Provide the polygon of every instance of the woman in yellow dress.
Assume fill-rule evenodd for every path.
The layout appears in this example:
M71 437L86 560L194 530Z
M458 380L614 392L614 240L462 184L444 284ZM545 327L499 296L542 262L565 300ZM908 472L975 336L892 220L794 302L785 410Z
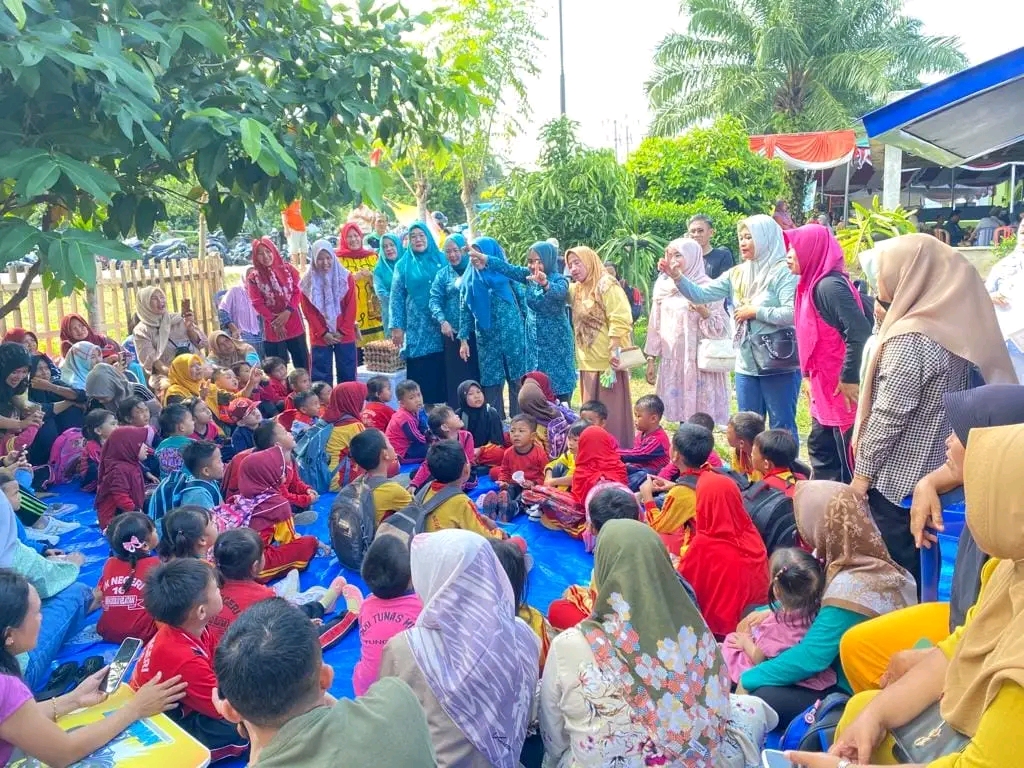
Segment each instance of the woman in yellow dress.
M336 253L342 264L354 277L356 288L356 309L357 347L361 349L367 342L384 339L383 317L380 303L373 287L373 272L378 260L378 255L376 251L366 248L363 243L364 235L358 224L349 221L341 228L338 247Z

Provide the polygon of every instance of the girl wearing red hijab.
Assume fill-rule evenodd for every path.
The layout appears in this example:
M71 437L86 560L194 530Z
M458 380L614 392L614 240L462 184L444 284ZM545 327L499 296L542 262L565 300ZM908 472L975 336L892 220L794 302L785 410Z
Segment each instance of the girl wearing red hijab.
M61 350L61 355L66 357L72 345L80 341L89 341L104 350L104 357L107 357L106 349L113 350L113 357L120 352L120 346L111 339L95 332L84 317L78 314L73 314L66 315L62 320L60 328Z
M245 277L246 290L254 308L264 321L264 355L290 360L294 368L309 369L309 355L305 338L305 328L300 310L301 294L299 273L292 265L285 262L270 238L264 237L254 241L252 255L253 267L248 270Z
M604 481L627 484L628 480L626 468L619 456L614 438L602 427L592 426L585 429L580 437L575 470L570 492L566 493L550 487L537 486L523 493L523 500L527 506L538 504L542 512L541 522L550 528L564 530L575 538L581 538L586 526L585 503L587 495L594 486Z
M304 570L317 552L319 543L315 536L300 536L296 533L292 507L280 491L286 476L286 459L281 448L275 445L265 450L252 453L242 460L239 475L239 493L224 506L230 510L230 520L243 523L260 534L265 546L263 567L258 576L258 581L265 582L277 577L292 569Z
M794 306L794 318L801 368L809 382L812 425L808 440L808 451L814 479L849 483L852 479L849 445L857 410L863 346L872 333L872 324L865 314L860 295L849 278L841 247L828 229L818 224L809 224L783 233L787 248L787 263L792 273L798 277Z
M373 274L378 258L378 252L364 247L363 240L364 234L356 222L348 222L341 228L336 255L355 280L356 294L356 325L359 330L357 345L360 349L368 342L384 339L383 319L380 303L373 288Z
M764 543L743 506L741 495L735 483L726 476L710 472L701 473L696 489L696 531L681 558L679 573L694 589L700 609L711 631L720 639L735 629L746 608L767 604L769 577L767 552Z
M349 445L353 437L366 429L360 417L367 395L366 383L360 382L345 382L334 387L322 419L333 426L326 448L329 469L333 472L342 461L348 465L332 475L330 488L333 492L354 479L359 473L358 467L348 460Z
M142 512L145 499L145 486L144 471L140 463L151 453L148 444L151 439L150 427L116 427L104 444L100 453L99 474L95 503L100 530L105 530L116 515L126 512L135 511Z

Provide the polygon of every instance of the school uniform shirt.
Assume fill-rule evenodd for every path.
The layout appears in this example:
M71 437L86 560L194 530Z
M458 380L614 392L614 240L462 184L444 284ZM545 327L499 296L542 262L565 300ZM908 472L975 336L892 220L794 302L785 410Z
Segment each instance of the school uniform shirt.
M419 414L413 414L404 409L399 408L391 419L385 431L386 435L402 462L411 461L420 461L425 458L427 449L427 442L424 432L424 428Z
M208 623L206 630L211 639L211 648L216 648L225 633L232 623L247 609L256 603L277 596L273 589L252 580L239 581L235 580L225 580L220 589L223 603L222 611Z
M473 466L475 458L475 445L473 435L468 431L464 429L458 431L456 438L462 447L467 459L467 463ZM421 488L431 477L429 469L425 462L420 465L411 482L412 488Z
M179 674L187 685L185 696L179 703L183 717L195 712L213 719L222 719L213 704L212 694L217 684L212 662L212 654L215 647L209 630L205 629L199 639L179 628L166 625L158 625L157 633L147 644L134 670L130 683L131 687L136 691L152 679L159 672L164 681Z
M281 494L293 505L303 509L312 506L313 500L311 494L312 488L300 479L294 459L289 459L286 463L285 479L280 489Z
M395 481L386 481L373 490L373 497L375 509L375 523L378 527L381 522L394 512L403 509L413 501L413 497L407 489Z
M351 421L351 422L333 427L325 449L327 457L329 470L333 472L340 462L348 455L350 442L356 435L365 430L365 426L359 421ZM332 477L330 484L330 491L338 491L344 478L342 477L344 469ZM363 472L352 462L352 470L349 477L349 482Z
M422 610L422 602L414 592L391 599L381 599L372 594L365 599L360 610L359 621L359 634L361 646L360 658L354 668L353 685L356 696L362 696L378 678L381 658L384 647L390 639L401 632L414 626Z
M160 563L159 558L150 556L139 560L134 570L128 562L112 557L106 561L98 585L102 595L101 605L102 613L96 628L99 635L107 642L119 644L129 637L137 638L147 643L157 632L156 623L143 605L143 591L147 574ZM130 584L125 592L125 585L130 579Z
M385 403L367 401L361 414L361 419L367 428L373 428L383 431L387 430L389 424L391 419L395 413L395 409Z
M553 477L571 477L575 471L575 455L567 450L557 458L552 460L545 465L545 473L551 471ZM559 474L555 474L561 469L565 469Z
M252 428L245 426L235 426L231 440L231 446L236 456L243 451L254 448L255 444L254 435Z
M270 377L257 389L253 392L252 399L257 402L272 402L282 406L289 394L289 390L286 383L277 379Z
M528 453L522 454L513 446L506 449L499 472L499 481L509 483L513 482L512 478L514 473L519 471L523 472L525 479L539 485L543 485L544 479L544 472L549 460L547 452L542 445L535 443Z
M504 532L499 528L492 529L487 526L472 500L463 492L446 500L431 514L427 516L425 523L425 532L433 532L448 529L456 529L469 530L490 538L504 538ZM428 500L446 484L436 482L431 484L430 489L426 494L424 500Z
M632 449L620 449L619 454L623 462L634 468L642 469L651 473L656 473L663 469L669 462L670 440L664 429L660 427L646 434L637 431Z

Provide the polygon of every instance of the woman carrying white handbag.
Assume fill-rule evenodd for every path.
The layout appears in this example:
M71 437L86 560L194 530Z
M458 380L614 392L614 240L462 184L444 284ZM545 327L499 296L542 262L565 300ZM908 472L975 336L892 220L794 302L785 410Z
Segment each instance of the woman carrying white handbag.
M703 412L712 416L717 424L727 424L729 413L729 385L728 374L734 368L735 356L730 331L730 321L721 302L701 305L692 303L681 294L672 278L665 274L660 274L653 288L646 347L648 383L656 384L656 391L665 404L665 420L682 422L695 413ZM692 238L680 238L670 242L665 251L665 259L695 284L703 285L711 282L705 271L702 247ZM660 366L656 370L656 362L660 357Z

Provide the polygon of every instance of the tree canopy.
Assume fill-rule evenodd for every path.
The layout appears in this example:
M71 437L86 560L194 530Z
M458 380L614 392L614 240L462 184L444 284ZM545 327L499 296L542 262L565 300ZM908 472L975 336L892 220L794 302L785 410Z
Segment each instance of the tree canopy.
M829 4L810 0L682 0L681 12L688 18L686 33L669 33L655 49L654 72L646 87L654 115L652 130L657 135L674 135L699 121L728 114L736 115L750 133L845 129L871 108L881 105L891 91L919 88L922 74L955 72L967 65L956 38L923 35L921 21L902 14L902 0L838 0Z
M0 241L0 265L35 250L39 257L27 280L41 273L50 292L68 291L95 281L95 254L126 259L134 254L117 240L132 233L144 239L166 215L166 191L159 182L167 177L200 182L190 197L208 197L204 207L210 226L234 235L258 205L327 197L381 201L388 176L366 162L374 142L387 143L414 132L425 147L438 143L437 114L473 114L476 102L466 86L470 75L429 60L403 39L430 18L407 16L399 2L379 7L371 0L360 0L355 9L318 0L242 0L230 3L189 0L5 0L0 15ZM18 303L12 298L0 315Z

